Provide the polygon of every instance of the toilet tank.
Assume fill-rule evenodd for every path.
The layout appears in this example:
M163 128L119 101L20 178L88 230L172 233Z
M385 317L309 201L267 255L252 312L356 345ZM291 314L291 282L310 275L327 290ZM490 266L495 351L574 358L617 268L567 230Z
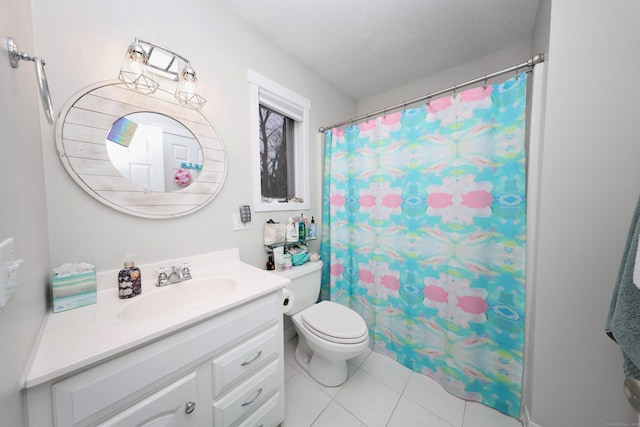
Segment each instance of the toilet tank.
M317 302L320 292L322 269L323 261L308 262L300 266L294 266L292 269L274 273L287 278L292 282L285 287L294 294L293 301L293 308L286 314L292 315Z

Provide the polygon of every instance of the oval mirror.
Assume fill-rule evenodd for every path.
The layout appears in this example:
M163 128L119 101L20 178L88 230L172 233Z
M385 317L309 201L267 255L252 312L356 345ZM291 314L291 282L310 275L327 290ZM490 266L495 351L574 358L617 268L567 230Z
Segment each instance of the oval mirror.
M83 90L71 98L62 109L56 125L56 143L61 161L75 182L97 200L119 211L146 218L169 218L189 214L208 204L219 192L226 176L227 161L224 146L217 132L200 111L184 107L175 102L173 94L159 90L151 96L130 91L117 80L97 84Z

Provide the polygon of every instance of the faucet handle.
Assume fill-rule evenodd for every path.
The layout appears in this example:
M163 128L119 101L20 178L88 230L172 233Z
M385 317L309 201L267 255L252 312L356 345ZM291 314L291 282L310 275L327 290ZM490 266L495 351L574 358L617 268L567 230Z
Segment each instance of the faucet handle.
M190 279L192 278L190 270L190 264L187 262L183 262L180 267L181 267L183 275L185 279Z
M156 287L157 286L162 286L166 284L168 277L166 273L167 269L166 267L160 267L157 271L158 274Z

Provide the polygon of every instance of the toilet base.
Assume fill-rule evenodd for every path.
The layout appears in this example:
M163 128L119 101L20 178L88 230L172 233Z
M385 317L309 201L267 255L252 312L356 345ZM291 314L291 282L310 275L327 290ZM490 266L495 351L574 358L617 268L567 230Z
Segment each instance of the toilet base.
M298 343L295 352L295 360L314 380L323 385L329 387L336 387L342 385L348 379L347 360L329 360L314 352L310 349L304 337L298 332Z

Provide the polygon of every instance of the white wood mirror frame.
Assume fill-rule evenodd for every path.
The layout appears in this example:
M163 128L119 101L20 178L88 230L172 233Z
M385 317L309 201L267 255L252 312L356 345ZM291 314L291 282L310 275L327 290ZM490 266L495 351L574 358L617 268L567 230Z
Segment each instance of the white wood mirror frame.
M170 218L186 215L194 212L211 202L221 189L226 176L227 162L224 145L216 130L201 112L178 104L172 94L159 89L152 95L145 95L130 91L116 80L92 85L76 93L63 107L56 123L56 143L59 156L66 170L78 185L97 200L121 212L144 218ZM111 163L106 147L107 135L113 123L119 118L136 112L152 112L168 116L179 122L196 137L202 148L204 162L196 180L186 187L177 191L165 193L148 191L128 181Z

